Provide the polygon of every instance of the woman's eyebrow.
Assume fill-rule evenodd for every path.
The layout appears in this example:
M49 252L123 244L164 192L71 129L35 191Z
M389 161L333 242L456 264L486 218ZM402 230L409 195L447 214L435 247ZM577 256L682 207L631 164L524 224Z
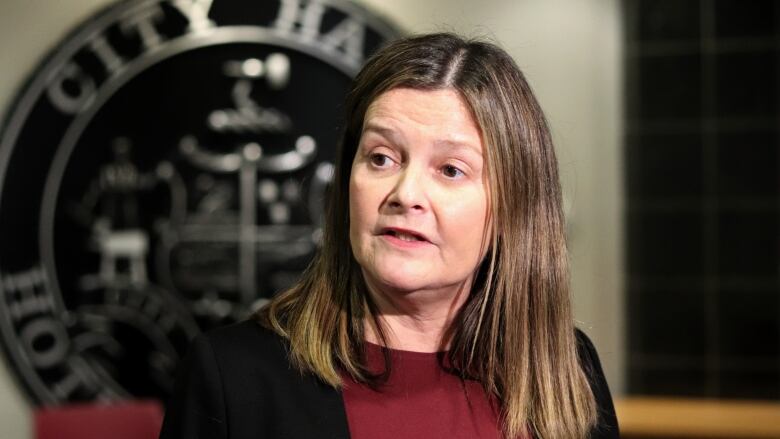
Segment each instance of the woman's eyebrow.
M363 133L373 132L382 136L395 143L404 143L404 138L403 133L396 130L391 127L375 123L376 122L367 122L363 129ZM458 149L467 150L481 157L482 157L482 150L471 142L465 141L461 141L454 139L442 139L434 142L434 146L441 146L453 149Z
M435 142L435 146L443 146L451 149L460 150L464 150L477 156L482 159L482 152L480 148L471 142L446 139L442 139Z
M392 142L397 144L404 143L404 137L402 133L390 127L378 124L374 122L369 122L365 124L363 130L363 134L370 132L378 134L386 138Z

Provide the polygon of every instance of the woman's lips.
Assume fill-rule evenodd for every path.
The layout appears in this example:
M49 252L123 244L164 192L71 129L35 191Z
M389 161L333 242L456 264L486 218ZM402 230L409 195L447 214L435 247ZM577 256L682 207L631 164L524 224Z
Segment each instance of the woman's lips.
M424 247L431 245L430 241L424 240L411 240L413 241L402 239L395 235L388 233L380 235L382 239L394 246L402 248L412 249Z
M391 227L387 228L383 228L380 236L393 245L402 248L418 248L424 246L430 245L431 243L425 236L413 230Z

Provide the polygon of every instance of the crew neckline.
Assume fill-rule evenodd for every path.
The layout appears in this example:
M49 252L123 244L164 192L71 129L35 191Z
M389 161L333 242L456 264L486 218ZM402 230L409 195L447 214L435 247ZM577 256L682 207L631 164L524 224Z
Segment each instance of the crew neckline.
M386 347L369 341L364 341L364 344L370 349L380 352L384 349L386 349L390 352L405 356L420 357L435 357L439 356L448 352L447 350L442 351L426 352L405 350L393 348Z

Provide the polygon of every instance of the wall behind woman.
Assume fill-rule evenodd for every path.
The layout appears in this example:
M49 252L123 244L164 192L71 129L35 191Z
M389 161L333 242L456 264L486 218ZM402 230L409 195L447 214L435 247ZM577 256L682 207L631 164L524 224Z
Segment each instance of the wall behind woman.
M619 5L615 0L595 2L527 0L521 1L499 0L476 1L472 0L398 0L394 1L362 0L364 4L389 18L410 32L451 31L474 36L483 36L498 42L513 55L530 82L548 116L557 145L569 219L575 312L578 324L590 334L598 348L614 393L621 394L623 384L622 253L620 141L621 137L621 29ZM4 115L14 96L44 55L78 24L112 1L100 0L71 0L65 3L40 0L4 0L0 5L0 114ZM30 406L4 361L0 361L0 422L6 439L30 438Z

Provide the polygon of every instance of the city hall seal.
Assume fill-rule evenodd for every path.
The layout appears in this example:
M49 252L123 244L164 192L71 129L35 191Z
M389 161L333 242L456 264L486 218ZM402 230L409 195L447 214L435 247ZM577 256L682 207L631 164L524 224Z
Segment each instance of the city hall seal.
M398 34L396 27L352 2L340 0L151 0L118 2L84 23L45 58L8 110L0 135L0 329L6 358L36 404L138 398L164 398L171 392L176 367L190 339L201 331L242 319L269 297L295 281L318 247L324 194L331 181L345 95L355 74L369 55Z

